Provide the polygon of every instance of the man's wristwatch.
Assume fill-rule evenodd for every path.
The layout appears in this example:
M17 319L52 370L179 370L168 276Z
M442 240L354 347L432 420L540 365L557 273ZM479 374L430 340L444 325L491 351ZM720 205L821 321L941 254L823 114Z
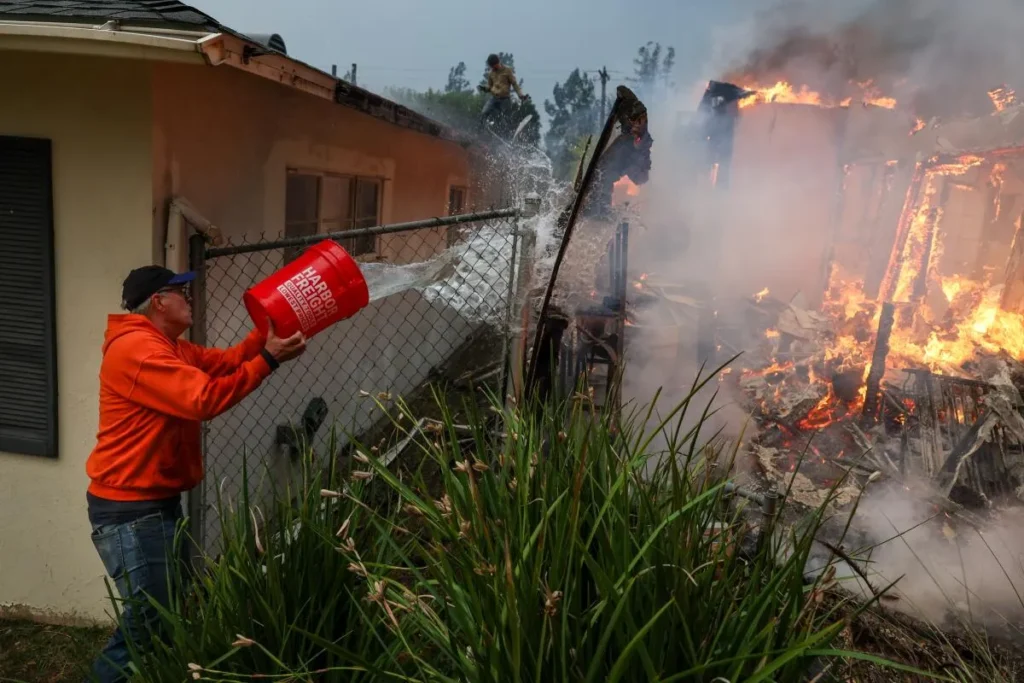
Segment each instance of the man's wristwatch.
M280 363L272 356L272 354L264 348L265 349L261 349L260 354L265 360L272 371L276 370L280 367Z

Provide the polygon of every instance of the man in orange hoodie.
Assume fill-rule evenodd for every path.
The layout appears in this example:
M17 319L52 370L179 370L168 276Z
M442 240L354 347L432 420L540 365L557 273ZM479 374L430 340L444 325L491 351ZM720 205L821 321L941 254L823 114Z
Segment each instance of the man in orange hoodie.
M143 647L156 626L157 615L145 600L147 595L167 605L170 599L169 584L175 560L172 548L178 522L182 518L181 493L195 487L204 476L200 440L201 423L228 410L257 388L280 364L302 354L306 343L300 332L284 340L269 330L265 336L255 329L238 345L226 350L211 349L178 339L193 323L188 288L195 274L178 274L156 265L133 270L123 283L122 306L129 313L109 316L100 371L100 415L97 442L85 465L90 481L87 499L93 542L122 599L123 626L114 634L93 666L93 678L103 683L127 680L129 656L128 640Z

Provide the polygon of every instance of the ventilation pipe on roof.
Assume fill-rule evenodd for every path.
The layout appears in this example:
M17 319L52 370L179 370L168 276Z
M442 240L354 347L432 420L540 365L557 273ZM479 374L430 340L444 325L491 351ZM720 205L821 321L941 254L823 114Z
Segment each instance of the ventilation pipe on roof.
M247 37L261 45L271 50L279 52L283 54L287 54L286 44L281 36L275 32L270 34L248 34Z

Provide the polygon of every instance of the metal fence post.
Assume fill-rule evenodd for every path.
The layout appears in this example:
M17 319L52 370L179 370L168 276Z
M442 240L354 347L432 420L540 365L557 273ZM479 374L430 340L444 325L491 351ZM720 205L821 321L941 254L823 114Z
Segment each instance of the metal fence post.
M501 361L502 365L501 384L501 400L505 403L511 369L510 347L512 340L513 311L515 304L514 297L516 293L516 275L517 252L521 244L519 231L521 226L518 216L513 216L511 220L512 226L512 242L508 268L508 284L505 296L506 307L504 328L502 332L502 340Z
M200 345L206 344L206 243L204 235L196 233L188 238L189 253L189 269L197 274L191 286L192 292L192 314L193 322L190 331L190 341ZM187 496L187 512L189 520L190 554L194 560L199 558L205 548L205 480L199 483ZM201 448L205 459L206 453L206 424L202 427Z
M526 357L529 330L530 308L527 301L532 281L536 235L535 230L531 228L523 231L518 244L521 255L517 271L513 268L515 280L515 289L510 298L508 323L506 331L511 346L507 358L509 372L503 385L503 399L507 401L508 388L507 384L509 377L512 383L511 394L517 401L523 398L524 368ZM525 198L521 218L534 218L539 214L540 198L537 194L532 193ZM516 233L520 231L522 224L516 220Z

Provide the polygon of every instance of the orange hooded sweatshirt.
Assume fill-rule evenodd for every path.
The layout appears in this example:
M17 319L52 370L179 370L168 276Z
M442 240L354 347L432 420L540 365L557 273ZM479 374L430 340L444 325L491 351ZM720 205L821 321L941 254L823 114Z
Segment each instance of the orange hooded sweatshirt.
M240 344L227 350L207 348L182 340L172 340L157 329L145 316L133 314L109 315L100 374L100 416L97 443L85 466L91 481L89 492L100 498L118 501L158 500L168 498L197 486L204 472L200 443L201 423L228 410L257 388L273 370L260 353L266 339L255 330Z

